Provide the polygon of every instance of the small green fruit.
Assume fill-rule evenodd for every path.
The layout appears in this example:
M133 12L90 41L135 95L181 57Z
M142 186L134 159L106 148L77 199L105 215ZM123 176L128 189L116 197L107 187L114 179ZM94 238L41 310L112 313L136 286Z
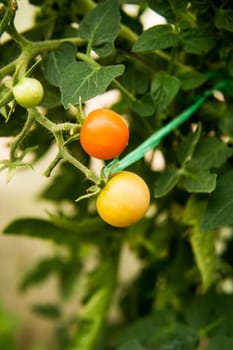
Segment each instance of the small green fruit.
M23 107L27 108L34 107L38 105L39 105L43 98L44 92L44 90L42 84L36 79L34 78L24 77L13 87L12 91L15 99L18 104Z

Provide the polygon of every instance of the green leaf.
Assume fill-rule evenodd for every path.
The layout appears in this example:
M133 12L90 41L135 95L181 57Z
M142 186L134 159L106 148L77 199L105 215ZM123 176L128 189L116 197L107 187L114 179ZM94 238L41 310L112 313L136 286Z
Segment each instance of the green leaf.
M3 308L3 301L1 301L0 308L0 348L10 350L17 350L17 347L15 341L15 335L17 332L20 326L19 317L17 316L16 318L15 310L10 310L5 305Z
M130 62L130 65L126 67L124 74L121 78L122 83L131 91L136 94L140 94L141 95L146 93L148 89L150 82L151 78L148 72L142 70L137 67Z
M211 5L209 1L210 0L192 0L192 6L195 6L193 7L199 11L197 12L204 13L206 12L210 9Z
M180 78L181 84L181 89L183 89L185 91L192 89L194 89L204 84L208 79L208 75L197 71L195 72L186 72L178 75L179 80Z
M178 92L180 88L180 82L176 77L172 76L165 72L161 71L162 72L157 73L155 77L152 81L151 88L151 95L155 105L156 112L159 113L166 109L166 108L172 101Z
M214 32L206 29L200 28L189 28L182 32L182 40L184 49L187 53L199 55L204 54L213 49L216 44L216 36Z
M155 108L153 100L150 94L145 94L142 98L141 100L137 100L137 101L133 103L132 108L136 113L144 117L146 117L151 116L154 112Z
M27 271L23 277L23 278L20 283L20 289L21 291L25 291L30 287L33 285L40 283L50 276L50 275L58 270L60 265L61 265L61 260L57 257L48 257L50 258L45 258L38 263Z
M169 21L171 21L175 20L175 16L172 10L169 2L168 1L160 0L149 0L147 1L150 8L152 9L157 13L164 17Z
M157 176L154 189L154 195L156 199L165 195L172 190L172 189L177 183L179 179L179 176L180 174L178 169L170 169L162 172Z
M113 49L113 45L114 41L118 34L120 30L120 15L119 8L117 0L108 0L98 5L91 11L87 14L81 22L78 31L78 35L79 37L88 41L88 45L100 56L106 56L112 53Z
M186 204L183 217L183 222L188 225L194 226L198 226L201 219L202 214L205 208L206 203L207 202L198 200L198 198L194 195L192 196L190 196Z
M207 350L220 350L218 349L225 350L232 350L233 348L233 338L224 336L217 336L212 338L211 338L206 349Z
M233 179L233 170L231 170L226 172L226 173L219 177L215 191L210 195L207 207L202 219L201 226L202 230L218 228L219 227L230 225L233 223L233 218L232 214L233 210L233 185L232 187Z
M219 128L222 133L231 137L233 134L233 117L232 119L233 111L233 105L229 104L231 105L225 105L225 107L222 111L222 114L220 110L221 116L223 115L223 118L219 118ZM233 67L233 64L232 65Z
M197 144L200 138L202 129L201 125L199 124L197 128L194 132L189 133L188 135L182 142L179 146L178 150L177 151L177 158L179 162L183 167L187 161L188 162L191 158Z
M107 315L108 309L112 300L112 296L115 290L116 285L117 271L117 266L118 262L115 256L110 257L112 258L105 258L105 260L100 262L97 272L97 276L96 278L96 274L90 274L90 278L89 282L94 288L92 289L90 294L86 296L86 299L79 313L79 324L77 336L75 337L73 345L70 349L79 349L92 350L95 346ZM100 276L102 278L97 278ZM94 282L91 280L94 279Z
M185 311L185 318L189 325L198 331L202 335L207 336L211 339L217 336L227 336L231 337L233 333L233 298L232 294L220 293L213 288L208 291L204 294L200 295L194 297L189 306ZM222 349L221 345L218 349Z
M61 75L67 65L68 65L75 62L75 58L76 50L74 46L69 43L65 43L61 45L58 48L47 55L44 61L44 69L45 67L44 75L47 81L51 84L58 87L60 84Z
M198 342L198 337L196 331L192 329L192 328L180 323L176 323L173 319L173 315L165 310L157 311L153 315L140 319L130 326L123 331L118 340L119 345L123 345L126 342L132 340L139 342L143 346L150 349L163 350L169 349L170 350L182 349L187 350L193 350Z
M75 223L69 222L72 227L60 227L51 222L47 220L34 218L24 218L15 220L7 226L4 230L4 234L10 234L23 235L38 238L52 240L59 244L75 244L81 239L85 240L90 242L94 240L95 235L103 230L103 222L98 218L93 218L80 220ZM76 230L73 230L74 226Z
M221 142L215 137L208 137L201 139L196 148L194 152L193 156L187 165L191 169L195 169L200 170L198 169L206 170L214 168L220 168L233 153L232 149L225 143Z
M61 312L60 307L56 304L34 304L32 307L32 311L36 313L40 316L44 317L48 319L55 320L61 317Z
M233 49L227 58L227 68L231 77L233 76Z
M174 324L175 320L174 314L168 310L156 310L153 314L137 320L132 324L127 327L121 332L116 340L118 346L125 344L128 340L135 340L144 345L146 344L148 339L155 334L158 334L161 330L165 330L169 329L169 325Z
M190 350L196 349L199 341L198 335L196 331L190 327L186 325L177 322L173 324L169 325L167 329L161 329L157 332L154 332L146 341L146 345L147 343L150 349L152 346L157 350L175 350L179 349Z
M215 189L216 185L216 181L217 175L209 172L210 171L201 171L203 170L196 172L190 172L185 175L182 176L181 181L182 185L188 192L193 193L210 193Z
M178 12L179 13L181 11L186 11L187 9L187 8L189 1L187 0L169 0L170 5L174 12Z
M202 231L199 228L201 217L203 212L205 208L206 203L197 199L196 197L190 197L186 206L183 219L185 223L192 226L190 229L190 241L195 259L196 263L201 275L203 287L204 290L207 290L212 283L214 278L215 270L215 261L216 257L215 255L214 232L210 230Z
M83 62L74 62L66 67L61 76L60 87L62 98L62 102L65 108L68 108L69 104L77 105L79 102L79 96L82 100L84 102L100 94L104 93L111 82L115 78L122 74L124 70L124 65L118 65L102 67L93 67Z
M159 25L152 27L145 31L140 35L138 39L133 46L132 49L133 52L143 52L155 50L161 50L177 46L179 42L179 38L173 27L170 25Z
M58 228L61 229L66 230L72 233L81 235L86 236L92 231L97 232L104 229L104 224L102 220L98 217L94 217L84 220L73 220L69 218L48 213L50 221Z
M214 21L216 28L225 30L231 32L233 32L233 10L229 9L220 9L216 14L214 20Z
M131 349L136 350L148 350L137 341L135 340L130 340L125 344L124 344L117 349L118 350L133 350Z
M61 261L61 262L58 266L58 268L57 272L58 280L59 291L63 298L64 299L68 299L72 294L75 289L75 287L79 277L81 268L81 262L77 256L72 256L71 258L65 261Z
M209 230L210 231L201 231L196 227L191 228L191 235L190 240L196 263L200 272L202 280L203 288L206 291L212 283L214 279L215 269L215 263L216 255L215 257L214 235L213 231Z
M72 242L72 238L69 236L67 236L67 231L65 230L59 229L54 225L50 222L46 220L34 218L27 218L23 219L19 219L15 220L8 225L4 230L4 234L10 234L23 235L32 237L45 239L49 239L53 240L58 243L62 243L70 239Z

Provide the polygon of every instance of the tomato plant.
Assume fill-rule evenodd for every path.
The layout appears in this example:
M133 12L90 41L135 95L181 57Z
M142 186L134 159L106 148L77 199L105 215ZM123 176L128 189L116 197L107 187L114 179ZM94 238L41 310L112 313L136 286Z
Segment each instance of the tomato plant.
M108 160L118 156L123 152L128 143L129 137L129 131L128 126L125 120L117 113L109 109L100 108L93 111L89 113L84 122L81 128L80 135L80 142L83 148L87 154L93 157L104 160Z
M149 207L150 201L150 192L144 180L134 173L127 171L123 171L114 175L107 183L98 196L97 201L97 210L102 219L111 225L118 227L126 227L134 224L142 218Z
M15 85L14 85L12 89L15 99L20 106L27 108L34 107L38 105L39 105L43 98L44 92L43 86L42 85L38 79L28 77L24 77Z
M0 284L0 303L10 308L20 303L21 294L8 292L12 287L10 276L23 293L33 287L37 295L33 301L33 312L54 324L48 340L43 337L33 338L31 334L44 334L37 324L28 324L24 315L17 334L16 346L10 343L12 350L26 348L23 340L27 339L27 349L80 350L176 350L233 350L233 185L233 2L229 0L56 0L0 0L0 137L9 152L0 152L1 199L0 208L1 217L0 254L1 260L12 253L1 254L4 244L13 248L26 235L33 246L16 276L8 266L18 266L12 259L22 260L15 249L9 264L0 261L5 273ZM46 183L42 190L39 186L33 207L42 200L43 213L32 212L21 206L22 217L9 216L8 208L19 214L15 188L18 178L18 168L25 176L25 183L31 167L30 180L42 168ZM26 15L20 4L27 2L35 13L30 27L22 31L17 23L24 24ZM56 289L47 296L40 292L40 285L52 277ZM48 245L47 255L34 255L34 239ZM20 180L19 187L26 202L31 198L30 188ZM85 119L82 111L94 109ZM17 300L10 301L10 295L17 295ZM13 176L15 181L12 194L11 180ZM11 184L4 187L4 179Z

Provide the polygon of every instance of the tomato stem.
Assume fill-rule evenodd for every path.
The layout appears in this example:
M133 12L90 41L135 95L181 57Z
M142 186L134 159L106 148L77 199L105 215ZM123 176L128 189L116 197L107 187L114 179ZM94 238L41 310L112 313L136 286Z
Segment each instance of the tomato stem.
M32 114L29 110L26 121L22 129L19 134L15 137L14 141L11 143L10 150L10 159L13 163L18 157L17 156L17 152L22 142L28 134L29 132L30 131L35 119L33 113Z
M63 159L71 164L83 173L86 177L88 179L97 184L99 183L99 178L94 174L95 173L85 166L70 154L64 146L60 152L62 156Z
M15 27L14 22L13 24L12 22L7 31L8 33L11 37L19 46L23 48L23 47L27 46L30 42L24 36L19 33Z
M63 159L71 164L79 170L90 180L97 184L99 183L99 178L92 171L71 155L65 146L65 142L63 138L63 131L68 129L67 127L71 129L75 126L71 123L56 124L52 122L43 115L39 113L36 109L30 109L35 117L36 121L53 134L57 145L59 150L57 155L50 165L48 167L44 174L48 177L59 161Z
M112 84L116 86L131 102L135 103L137 100L137 98L125 87L118 81L115 79L113 79Z
M54 169L58 164L62 158L60 154L60 152L58 152L54 159L52 161L44 172L43 175L46 177L50 177L51 174Z

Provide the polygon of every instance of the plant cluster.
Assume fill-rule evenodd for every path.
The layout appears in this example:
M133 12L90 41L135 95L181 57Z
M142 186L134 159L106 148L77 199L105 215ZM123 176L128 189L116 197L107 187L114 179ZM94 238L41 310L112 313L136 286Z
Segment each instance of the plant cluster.
M54 212L45 219L34 217L19 218L4 228L4 234L24 235L54 242L55 251L27 271L20 282L20 289L25 292L31 287L43 282L52 274L56 275L62 301L74 297L81 300L81 310L75 310L70 318L66 317L60 304L34 304L34 311L45 317L52 318L57 325L57 343L53 349L88 350L231 350L233 346L233 296L232 261L233 157L233 3L229 0L106 0L102 1L84 0L29 0L37 9L35 22L31 29L19 34L14 22L17 11L17 0L1 0L0 5L0 36L7 32L10 38L1 43L0 72L0 137L13 137L9 147L9 159L1 160L0 169L6 171L8 182L17 172L18 167L32 166L56 145L57 153L43 174L53 180L40 196L54 203ZM98 109L85 116L85 105L91 99L113 89L118 90L119 98L110 108ZM139 267L134 277L123 283L119 272L125 246L137 260ZM164 17L164 24L156 24L147 29L143 26L142 17L149 10ZM102 159L103 165L99 176L92 167L92 157ZM94 267L90 272L87 268L88 259L94 259ZM117 310L118 318L111 317L112 306ZM65 210L68 203L72 206L72 210ZM162 158L162 164L158 165L158 157ZM28 163L28 153L33 161Z

